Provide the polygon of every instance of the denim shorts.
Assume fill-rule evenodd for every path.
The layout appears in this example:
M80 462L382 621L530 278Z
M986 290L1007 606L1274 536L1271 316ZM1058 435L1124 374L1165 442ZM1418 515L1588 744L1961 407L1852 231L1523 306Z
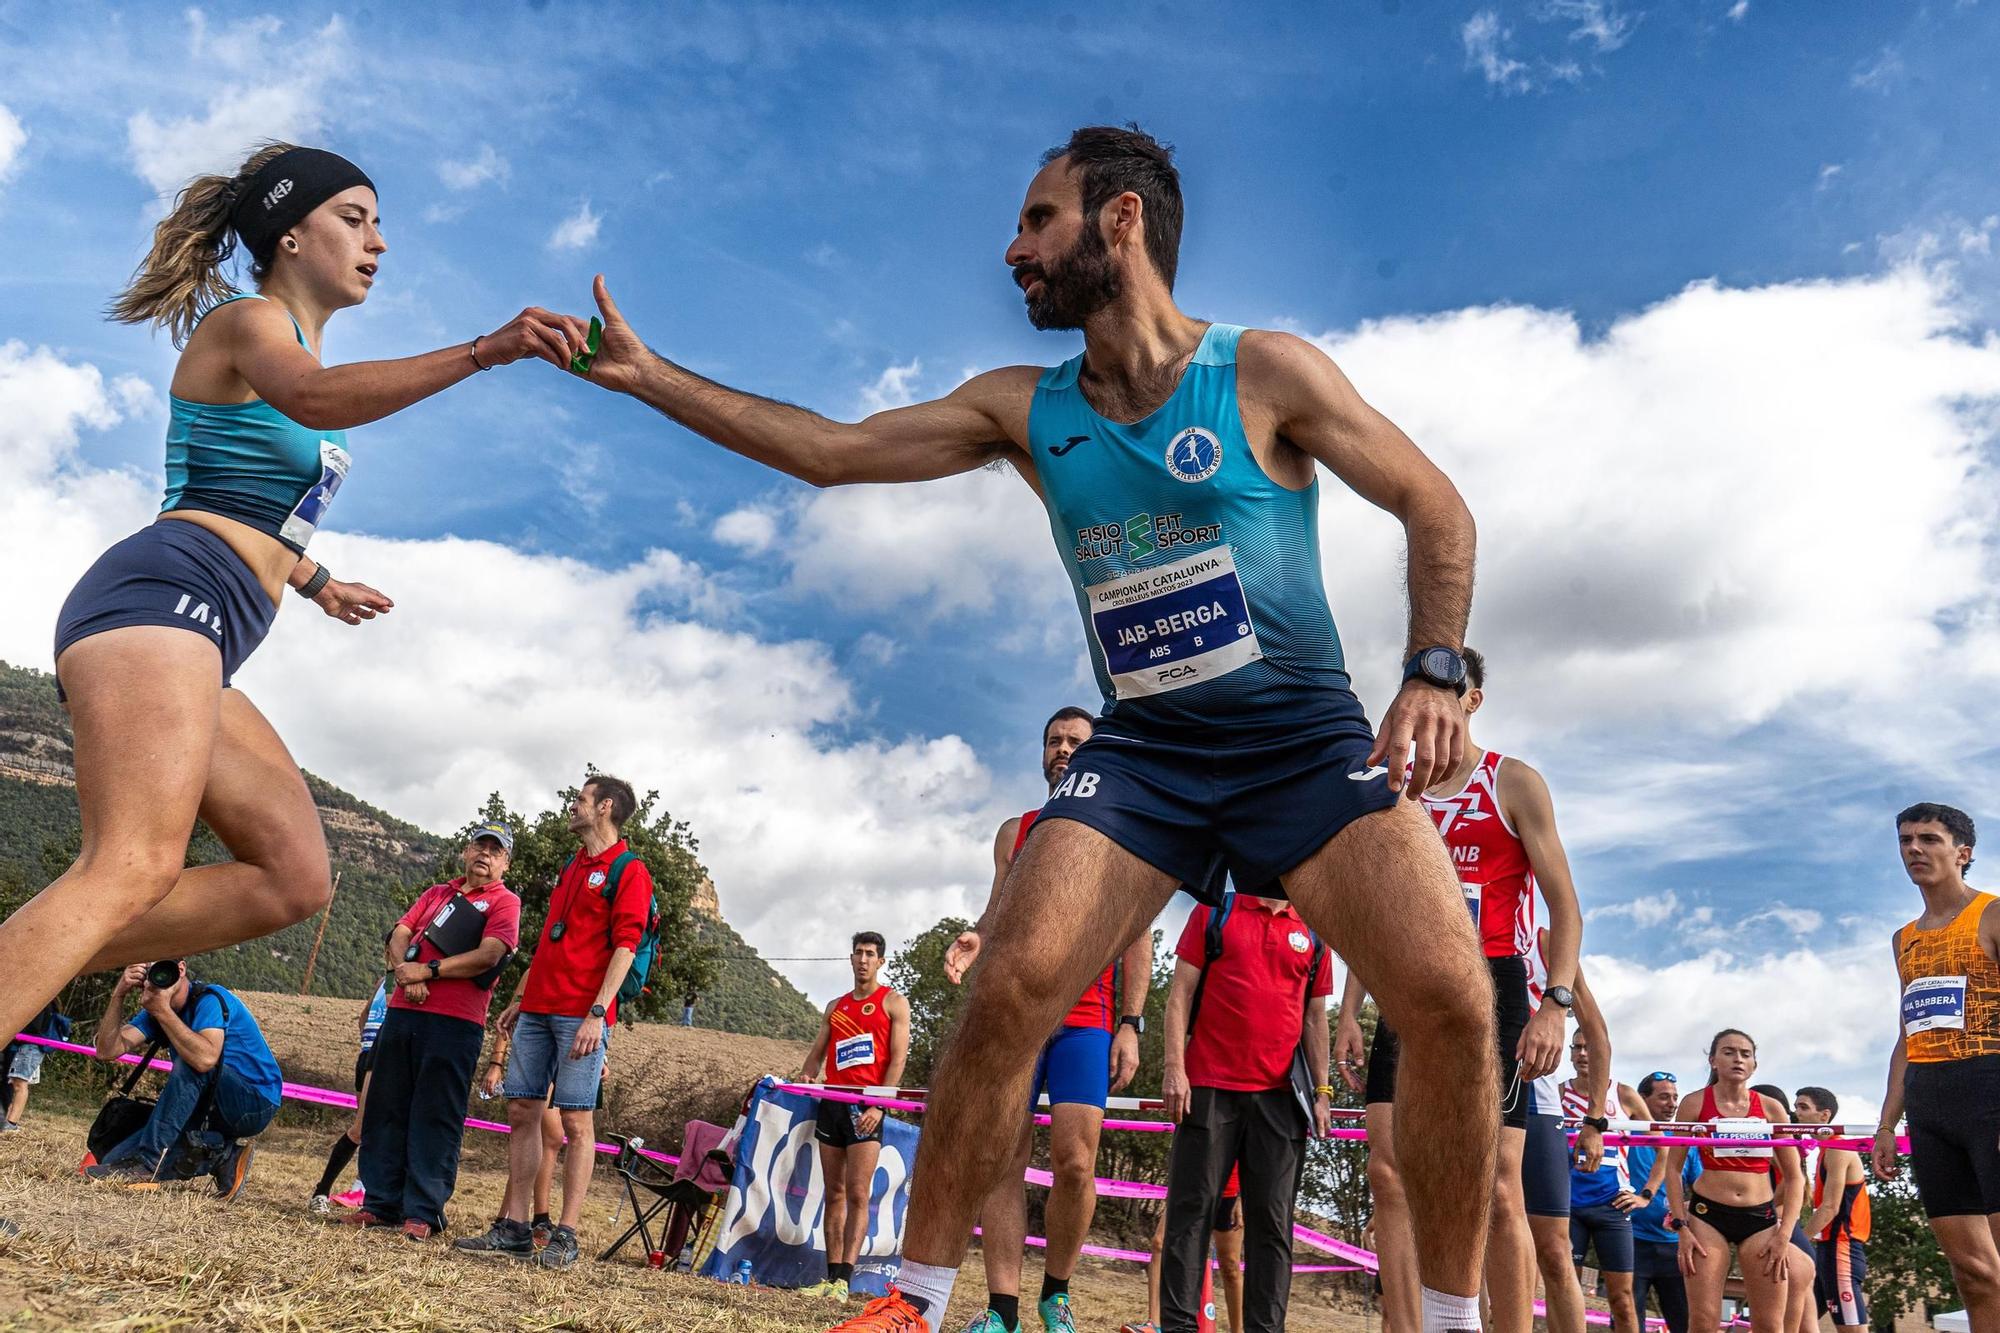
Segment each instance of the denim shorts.
M577 1060L569 1055L570 1047L585 1018L523 1012L517 1019L503 1085L504 1098L544 1100L559 1110L590 1110L595 1108L611 1031L607 1025L603 1040L592 1054Z

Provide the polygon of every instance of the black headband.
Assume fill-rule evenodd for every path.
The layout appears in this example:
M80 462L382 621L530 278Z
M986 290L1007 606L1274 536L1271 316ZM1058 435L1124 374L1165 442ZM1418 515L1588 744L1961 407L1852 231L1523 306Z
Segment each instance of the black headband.
M243 186L231 214L231 227L259 265L269 265L278 239L326 200L355 185L375 189L372 181L355 165L337 154L304 146L287 150L260 169Z

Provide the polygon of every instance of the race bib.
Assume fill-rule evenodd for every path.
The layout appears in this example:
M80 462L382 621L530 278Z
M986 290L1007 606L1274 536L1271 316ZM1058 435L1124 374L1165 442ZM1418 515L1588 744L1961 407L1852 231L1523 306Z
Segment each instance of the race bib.
M1737 1139L1759 1139L1771 1137L1771 1126L1766 1120L1754 1117L1739 1118L1719 1118L1713 1122L1713 1134L1718 1140ZM1770 1145L1729 1147L1718 1146L1709 1150L1714 1158L1771 1158L1775 1151Z
M1120 576L1084 588L1090 624L1119 699L1161 694L1220 677L1262 656L1230 547L1218 546L1161 566Z
M1476 930L1482 925L1482 903L1483 885L1476 883L1461 881L1461 887L1466 905Z
M322 440L319 445L322 470L318 481L308 488L280 529L281 538L301 548L307 545L344 480L350 466L350 456L344 449L330 441Z
M1965 976L1933 976L1920 978L1909 983L1903 990L1901 1004L1902 1021L1906 1035L1941 1029L1963 1029L1965 1025L1965 1000L1967 981Z
M834 1066L837 1071L868 1067L876 1063L876 1045L874 1034L865 1033L836 1042L834 1049Z

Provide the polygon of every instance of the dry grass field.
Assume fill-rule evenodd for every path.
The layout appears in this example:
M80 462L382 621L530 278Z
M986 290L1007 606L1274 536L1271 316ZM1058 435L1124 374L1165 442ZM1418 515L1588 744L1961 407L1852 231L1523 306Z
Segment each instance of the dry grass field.
M111 1330L220 1329L271 1330L644 1330L648 1333L821 1333L839 1313L827 1305L784 1291L734 1287L645 1268L635 1245L611 1263L585 1261L566 1273L454 1255L442 1241L418 1246L388 1232L361 1233L316 1219L302 1208L339 1120L289 1111L262 1138L254 1170L241 1198L218 1204L206 1182L139 1194L90 1183L76 1173L89 1114L51 1095L31 1104L24 1132L0 1138L0 1215L20 1226L20 1235L0 1241L0 1330L92 1329ZM614 1051L606 1121L663 1142L672 1107L735 1099L762 1072L791 1072L801 1052L798 1045L703 1031L654 1027L624 1035ZM343 1088L353 1072L353 1004L258 995L252 999L291 1080ZM1144 1274L1136 1265L1086 1260L1074 1284L1085 1330L1111 1330L1144 1313ZM498 1204L504 1178L504 1140L498 1135L470 1132L449 1234L478 1230ZM1377 1321L1339 1308L1349 1300L1335 1278L1301 1277L1288 1326L1299 1333L1369 1333ZM624 1227L611 1221L623 1189L602 1158L579 1229L587 1257ZM976 1247L944 1327L954 1332L976 1313L985 1285ZM1032 1252L1024 1280L1032 1295L1041 1274Z

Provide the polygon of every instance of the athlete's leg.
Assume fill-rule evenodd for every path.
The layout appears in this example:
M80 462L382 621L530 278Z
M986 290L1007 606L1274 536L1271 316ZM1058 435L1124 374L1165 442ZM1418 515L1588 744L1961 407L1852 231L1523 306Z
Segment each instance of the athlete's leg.
M1697 1218L1690 1218L1686 1225L1704 1254L1695 1258L1693 1271L1685 1276L1690 1328L1706 1331L1720 1326L1724 1287L1731 1268L1731 1248L1720 1232ZM1747 1257L1744 1262L1747 1271Z
M1373 1204L1378 1258L1380 1269L1383 1333L1415 1333L1421 1326L1420 1293L1414 1236L1410 1225L1408 1206L1395 1163L1394 1117L1393 1102L1370 1103L1365 1109L1368 1148L1367 1171Z
M1785 1327L1791 1333L1809 1333L1818 1327L1818 1311L1814 1290L1815 1269L1813 1261L1794 1244L1788 1244L1788 1278L1786 1286L1786 1304Z
M1585 1304L1580 1284L1572 1263L1573 1253L1569 1218L1531 1214L1529 1225L1534 1244L1535 1260L1541 1277L1546 1309L1545 1321L1550 1333L1585 1333Z
M1964 1303L1973 1333L2000 1333L2000 1214L1984 1216L1969 1214L1930 1218L1930 1226L1951 1269L1960 1300Z
M0 1028L16 1033L70 980L87 969L105 942L153 909L174 888L211 766L219 720L222 658L212 641L186 630L161 626L133 626L84 638L66 649L58 664L70 711L82 836L80 855L70 869L0 924Z
M1230 1333L1243 1333L1243 1308L1245 1277L1243 1268L1244 1246L1244 1229L1239 1200L1234 1206L1237 1211L1236 1224L1229 1229L1213 1231L1212 1240L1219 1271L1219 1280L1225 1296Z
M989 1195L980 1213L981 1247L988 1292L998 1295L1019 1297L1027 1221L1024 1175L1031 1162L1034 1130L1032 1117L1023 1122L1014 1157L1007 1172Z
M1629 1272L1607 1272L1603 1274L1614 1333L1638 1333L1638 1323L1634 1293L1633 1273Z
M1151 1253L1147 1263L1148 1301L1147 1322L1157 1325L1161 1317L1161 1276L1163 1264L1162 1259L1166 1228L1166 1209L1163 1201L1150 1244Z
M234 858L227 862L183 870L166 898L103 945L91 961L93 970L164 956L188 956L269 934L320 912L332 894L328 858L320 818L296 762L265 718L242 692L232 689L221 691L220 722L198 813Z
M1396 1103L1398 1121L1405 1126L1453 1126L1453 1132L1405 1136L1396 1151L1396 1165L1408 1202L1422 1285L1459 1298L1478 1295L1499 1132L1494 1111L1499 1104L1493 988L1456 876L1431 821L1416 804L1404 801L1351 822L1303 864L1282 876L1287 892L1307 922L1355 969L1394 1026L1401 1044Z
M1774 1226L1752 1236L1739 1247L1737 1257L1749 1310L1751 1333L1781 1333L1789 1327L1786 1323L1787 1309L1785 1283L1766 1274L1765 1265L1773 1246L1791 1252L1790 1238Z
M1045 1209L1047 1237L1045 1272L1052 1277L1066 1280L1073 1276L1094 1214L1097 1198L1095 1170L1104 1112L1100 1107L1064 1102L1051 1107L1051 1168L1054 1179Z
M845 1241L848 1203L846 1159L849 1150L824 1143L817 1144L824 1197L822 1222L823 1246L828 1264L843 1262L841 1254Z
M1532 1326L1536 1264L1533 1238L1528 1225L1521 1185L1521 1169L1526 1140L1525 1129L1501 1128L1486 1255L1486 1282L1493 1309L1493 1324L1498 1333L1528 1333Z
M879 1138L855 1143L847 1152L845 1166L845 1197L847 1206L841 1248L840 1262L851 1265L858 1261L868 1230L873 1180L878 1165L881 1146Z
M996 1150L983 1107L1025 1105L1036 1051L1084 987L1139 930L1147 928L1176 888L1171 878L1074 819L1050 819L1038 825L1000 890L980 967L974 974L960 1024L937 1065L912 1182L905 1251L908 1264L955 1270L964 1256L973 1217L1011 1162L1004 1138Z

